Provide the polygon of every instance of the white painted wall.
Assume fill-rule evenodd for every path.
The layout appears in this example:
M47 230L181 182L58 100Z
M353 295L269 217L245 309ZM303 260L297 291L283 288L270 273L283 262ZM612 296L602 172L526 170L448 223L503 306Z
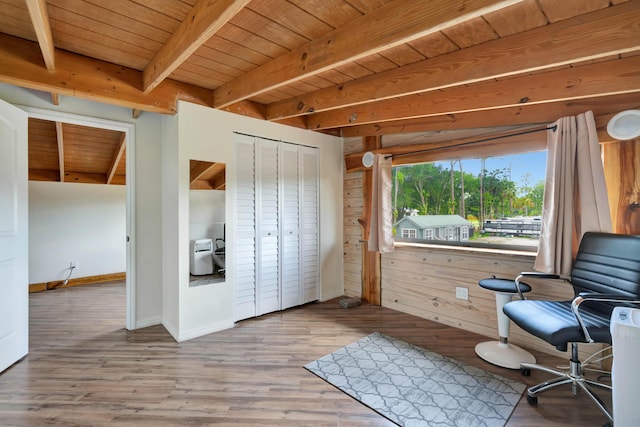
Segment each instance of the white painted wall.
M227 189L225 196L228 254L233 254L230 239L233 217L232 195L234 164L243 159L234 159L233 132L238 131L259 136L320 147L320 184L321 234L320 247L321 275L321 300L343 295L342 220L342 142L340 138L245 117L192 104L180 102L177 116L168 116L145 112L134 120L130 109L62 96L58 107L52 104L50 94L0 83L0 98L14 104L135 124L135 235L129 236L135 243L135 307L136 313L135 328L162 323L178 341L233 326L233 271L228 269L226 282L189 288L188 283L189 210L188 201L189 159L219 161L227 163ZM231 266L233 260L226 259Z
M126 195L124 186L30 181L29 186L29 283L40 283L65 279L69 274L69 261L78 261L78 268L72 272L72 278L99 275L126 271Z
M129 237L135 241L135 260L137 267L135 274L135 327L143 327L161 323L162 319L162 204L162 192L160 167L161 163L161 150L163 115L145 112L136 120L132 119L132 109L125 108L64 96L60 96L60 105L56 106L51 103L51 94L0 83L0 97L8 102L18 106L27 106L59 112L63 112L135 124L136 151L135 156L135 220L136 224L135 235Z
M342 218L342 140L328 135L241 116L180 101L177 117L178 138L165 141L163 177L164 189L163 211L165 244L164 277L165 300L176 282L179 288L178 303L179 321L172 333L177 340L181 341L233 326L233 268L227 269L225 282L189 288L189 218L188 205L189 181L189 159L227 163L225 201L227 232L227 263L228 267L234 266L233 251L234 207L232 203L233 197L235 164L244 160L235 158L234 142L234 131L268 138L318 147L320 152L320 226L321 300L343 295ZM172 182L177 176L177 184Z
M179 195L178 190L179 186L178 169L178 118L174 116L163 119L162 158L161 179L163 191L162 196L162 232L163 236L162 245L162 323L165 328L177 341L179 332L179 275L176 268L179 251L178 215Z

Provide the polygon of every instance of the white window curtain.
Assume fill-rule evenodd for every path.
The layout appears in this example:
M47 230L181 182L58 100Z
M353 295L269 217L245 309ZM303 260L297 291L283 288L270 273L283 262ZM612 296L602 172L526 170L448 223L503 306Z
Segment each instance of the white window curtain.
M538 252L534 265L534 270L569 277L574 257L583 234L588 231L598 231L611 232L612 227L601 155L593 113L590 111L574 117L563 117L556 122L557 129L547 131L548 147L546 177L543 206L543 221Z
M385 158L385 154L374 154L374 160L372 174L371 223L368 244L369 251L376 251L382 253L393 252L392 220L391 197L391 172L392 162L391 158Z

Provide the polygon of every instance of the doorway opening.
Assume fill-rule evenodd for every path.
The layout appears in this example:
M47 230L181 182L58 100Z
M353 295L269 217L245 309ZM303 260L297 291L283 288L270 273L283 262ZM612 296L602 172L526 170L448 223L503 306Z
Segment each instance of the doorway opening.
M135 124L28 107L22 107L29 115L29 144L30 156L29 175L30 187L38 188L39 193L47 193L47 181L69 182L77 184L73 192L75 197L84 194L94 198L98 197L106 208L100 209L88 202L83 208L88 215L78 214L83 227L112 227L116 235L108 238L109 233L102 229L102 235L92 244L109 246L115 251L119 250L118 238L124 240L125 251L125 327L130 330L135 328L135 242L129 237L135 234L134 187ZM77 259L65 260L60 267L64 273L62 283L91 270L91 265L84 264ZM125 214L123 219L119 213L112 215L103 211L120 205L124 195ZM33 153L34 162L31 161L32 138L42 152ZM55 139L55 146L43 142L52 132ZM53 197L65 197L66 191L58 187ZM92 243L84 241L85 250L89 250ZM64 201L56 200L57 206L64 206ZM57 167L52 167L51 162L55 156ZM98 187L92 184L100 184L100 191L95 191ZM104 258L95 262L109 262ZM124 226L124 234L119 232Z

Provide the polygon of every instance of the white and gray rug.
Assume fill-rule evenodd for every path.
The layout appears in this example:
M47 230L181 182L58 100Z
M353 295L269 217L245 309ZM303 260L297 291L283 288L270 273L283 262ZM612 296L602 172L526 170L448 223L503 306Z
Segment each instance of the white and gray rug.
M503 427L525 389L525 385L465 364L376 332L308 364L305 368L400 426L438 426L473 427L478 426Z

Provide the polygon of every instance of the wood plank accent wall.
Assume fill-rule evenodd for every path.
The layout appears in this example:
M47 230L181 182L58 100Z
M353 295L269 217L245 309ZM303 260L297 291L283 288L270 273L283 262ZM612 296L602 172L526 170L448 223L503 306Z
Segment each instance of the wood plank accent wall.
M344 204L344 210L343 214L344 220L344 242L343 246L344 256L344 291L346 296L360 298L362 295L362 234L358 219L362 214L364 206L363 191L363 172L356 172L347 174L346 169L343 173L344 181L344 192L343 196ZM351 138L345 138L343 149L345 154L362 151L363 147L363 140L360 136Z
M533 271L534 256L529 255L460 249L417 246L412 244L397 244L394 253L382 254L382 306L469 331L481 334L493 339L497 339L497 317L494 293L478 287L478 280L493 276L514 279L521 271ZM570 300L573 295L571 286L567 283L560 281L551 282L528 280L534 290L525 296L532 299ZM555 355L564 355L545 342L532 336L511 323L510 342L517 345ZM595 351L602 349L601 345L581 345L580 352L583 358ZM468 288L469 300L456 299L454 290L457 286Z
M612 222L614 232L625 234L640 234L640 138L628 141L619 141L603 144L605 177L607 184Z

